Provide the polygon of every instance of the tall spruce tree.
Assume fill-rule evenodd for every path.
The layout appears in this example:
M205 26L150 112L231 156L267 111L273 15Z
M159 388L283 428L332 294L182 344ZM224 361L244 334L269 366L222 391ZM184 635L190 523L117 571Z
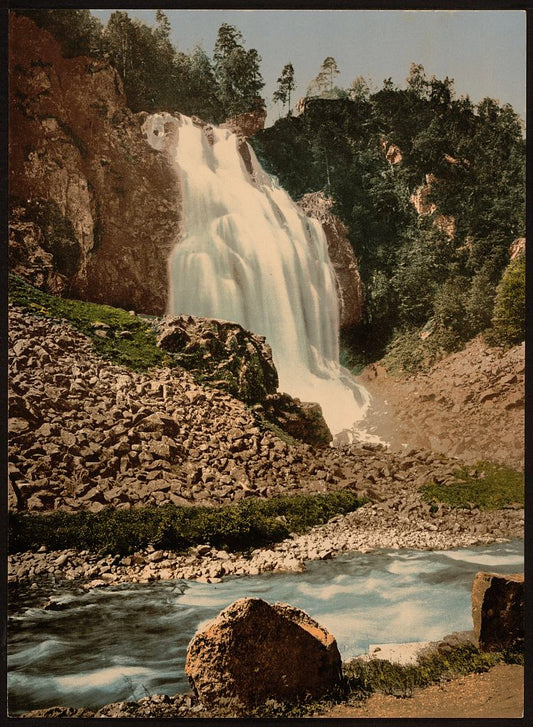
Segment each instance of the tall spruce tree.
M283 68L280 76L277 80L278 86L273 95L273 100L276 102L281 102L284 109L287 105L287 116L291 115L291 91L295 90L294 71L292 63L288 63Z
M219 99L224 115L229 116L252 110L257 103L264 84L260 71L261 59L256 49L245 50L243 43L243 37L241 32L233 26L223 22L219 29L213 55L215 77L218 85Z

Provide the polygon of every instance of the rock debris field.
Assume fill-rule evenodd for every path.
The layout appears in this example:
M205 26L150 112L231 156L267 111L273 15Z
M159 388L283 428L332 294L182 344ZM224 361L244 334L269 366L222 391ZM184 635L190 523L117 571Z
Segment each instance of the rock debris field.
M90 340L65 323L33 316L16 307L10 307L9 348L9 387L10 475L9 508L40 512L57 510L98 512L109 505L119 508L166 504L218 506L248 497L325 492L346 487L370 498L371 503L267 549L255 550L248 556L213 549L206 543L181 554L151 548L129 556L101 556L75 550L16 554L9 558L9 582L16 582L48 575L58 578L84 579L88 587L131 581L183 578L214 582L226 575L255 574L271 570L301 571L309 559L330 558L343 551L382 548L441 549L523 536L524 510L515 506L497 511L455 510L441 505L434 511L419 497L418 488L430 481L450 482L459 460L420 449L391 453L381 446L357 444L318 448L302 443L290 444L259 425L252 409L225 393L198 385L186 370L163 368L140 374L105 361L93 352Z

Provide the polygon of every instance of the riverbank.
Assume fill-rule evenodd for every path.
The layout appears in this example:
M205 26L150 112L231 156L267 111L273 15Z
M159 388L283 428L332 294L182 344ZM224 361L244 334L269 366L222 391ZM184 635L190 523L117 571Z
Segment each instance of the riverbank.
M450 676L426 687L414 689L410 697L399 697L378 692L365 696L352 695L348 700L336 702L324 701L293 716L325 719L392 718L522 718L524 711L524 666L517 664L497 663L481 672ZM237 716L230 705L221 706L218 710L207 709L190 693L173 695L149 695L137 701L125 701L110 703L95 711L79 708L56 706L32 711L20 716L26 718L142 718L146 719L167 718L190 718L207 719ZM291 717L282 706L271 703L272 717ZM255 718L267 716L264 712L260 714L254 714Z
M289 538L269 548L257 549L246 555L213 548L208 544L199 545L182 554L166 550L156 550L153 546L129 556L99 555L85 551L68 550L17 553L8 557L8 582L21 583L47 577L83 581L88 589L126 582L148 582L158 580L184 579L215 583L225 576L255 575L266 572L298 572L305 569L305 561L329 559L341 553L353 551L366 553L378 548L436 550L471 546L478 543L488 543L523 537L524 509L516 505L500 510L458 509L441 505L433 507L423 500L419 492L408 486L400 487L393 491L377 486L373 494L379 501L367 504L353 512L335 517L326 524L314 527L308 533Z
M402 718L446 718L450 719L477 718L489 719L500 718L522 718L524 710L524 667L516 664L498 664L486 672L465 675L447 682L431 685L423 689L416 689L410 698L405 699L383 694L374 694L358 704L341 704L314 716L327 719Z

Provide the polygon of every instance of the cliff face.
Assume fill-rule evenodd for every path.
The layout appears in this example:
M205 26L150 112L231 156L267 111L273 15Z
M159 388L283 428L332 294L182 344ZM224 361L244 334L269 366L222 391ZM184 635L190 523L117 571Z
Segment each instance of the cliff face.
M355 255L347 236L347 229L343 222L330 211L332 202L324 197L320 191L304 195L298 203L303 212L310 217L316 219L322 224L326 237L330 259L334 269L340 313L340 328L343 329L360 323L362 315L364 297L362 284Z
M171 168L165 156L154 151L144 140L141 128L146 114L134 114L128 109L121 81L116 71L104 61L82 57L64 59L54 38L27 18L15 16L10 21L10 197L11 204L10 265L12 270L37 286L54 293L70 295L148 313L159 314L165 312L167 295L167 256L179 233L180 200Z

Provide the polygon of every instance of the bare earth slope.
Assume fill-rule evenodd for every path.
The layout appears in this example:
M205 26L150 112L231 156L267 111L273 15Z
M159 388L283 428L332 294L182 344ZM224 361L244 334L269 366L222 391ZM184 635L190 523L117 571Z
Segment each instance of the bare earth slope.
M397 450L403 446L418 447L458 457L468 463L483 459L498 462L522 469L524 453L524 343L507 351L489 347L478 337L470 342L464 350L442 359L427 372L414 377L402 378L389 375L381 365L367 366L361 377L362 382L374 396L373 424L381 431Z
M322 718L342 718L346 719L377 718L517 718L523 717L524 701L524 668L518 665L498 664L486 673L463 676L445 683L432 685L424 689L416 690L411 698L402 699L387 695L376 694L358 706L339 705L327 713L317 715Z

